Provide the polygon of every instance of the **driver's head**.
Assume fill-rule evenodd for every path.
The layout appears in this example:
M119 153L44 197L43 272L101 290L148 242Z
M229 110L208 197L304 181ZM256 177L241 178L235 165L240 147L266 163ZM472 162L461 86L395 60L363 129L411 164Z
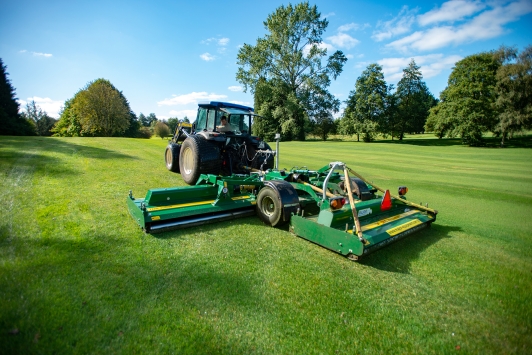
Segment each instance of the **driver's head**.
M227 122L227 120L226 116L222 116L221 118L221 122L224 126Z

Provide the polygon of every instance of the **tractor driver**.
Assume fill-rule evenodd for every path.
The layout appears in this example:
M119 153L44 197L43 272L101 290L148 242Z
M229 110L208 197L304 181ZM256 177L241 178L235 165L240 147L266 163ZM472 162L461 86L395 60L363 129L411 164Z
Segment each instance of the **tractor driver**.
M221 132L226 132L231 131L233 130L231 126L227 121L227 117L226 116L222 116L221 119L221 125L217 126L218 131Z

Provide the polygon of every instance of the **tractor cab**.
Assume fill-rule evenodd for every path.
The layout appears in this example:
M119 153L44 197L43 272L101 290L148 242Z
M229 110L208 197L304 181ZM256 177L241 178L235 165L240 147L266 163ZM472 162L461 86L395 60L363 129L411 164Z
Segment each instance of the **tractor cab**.
M237 141L244 140L258 141L258 138L251 136L251 128L253 123L253 119L255 115L253 108L236 104L213 101L209 103L200 103L198 109L196 120L194 124L195 133L202 136L207 140L214 141L225 141L228 137L241 136L243 137ZM228 123L223 127L222 122L224 116Z

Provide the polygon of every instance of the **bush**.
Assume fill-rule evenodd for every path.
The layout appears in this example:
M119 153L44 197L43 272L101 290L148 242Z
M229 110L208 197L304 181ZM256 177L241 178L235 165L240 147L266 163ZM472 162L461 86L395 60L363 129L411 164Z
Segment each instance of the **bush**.
M151 138L153 134L149 127L144 127L144 126L140 128L137 135L138 138L143 138L147 139Z

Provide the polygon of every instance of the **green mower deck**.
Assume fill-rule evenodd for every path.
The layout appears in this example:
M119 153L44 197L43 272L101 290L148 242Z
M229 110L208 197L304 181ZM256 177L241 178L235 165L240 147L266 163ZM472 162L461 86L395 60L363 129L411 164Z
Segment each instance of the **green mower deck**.
M134 198L130 191L127 202L130 213L145 232L153 233L257 214L265 223L275 227L289 222L291 232L301 237L354 260L374 250L428 226L436 219L437 211L407 201L404 195L393 195L388 191L371 184L341 162L334 162L316 171L305 168L294 168L289 171L272 170L244 175L234 175L227 177L211 175L202 175L195 186L157 189L149 190L145 198ZM401 187L400 191L405 192L407 188Z

